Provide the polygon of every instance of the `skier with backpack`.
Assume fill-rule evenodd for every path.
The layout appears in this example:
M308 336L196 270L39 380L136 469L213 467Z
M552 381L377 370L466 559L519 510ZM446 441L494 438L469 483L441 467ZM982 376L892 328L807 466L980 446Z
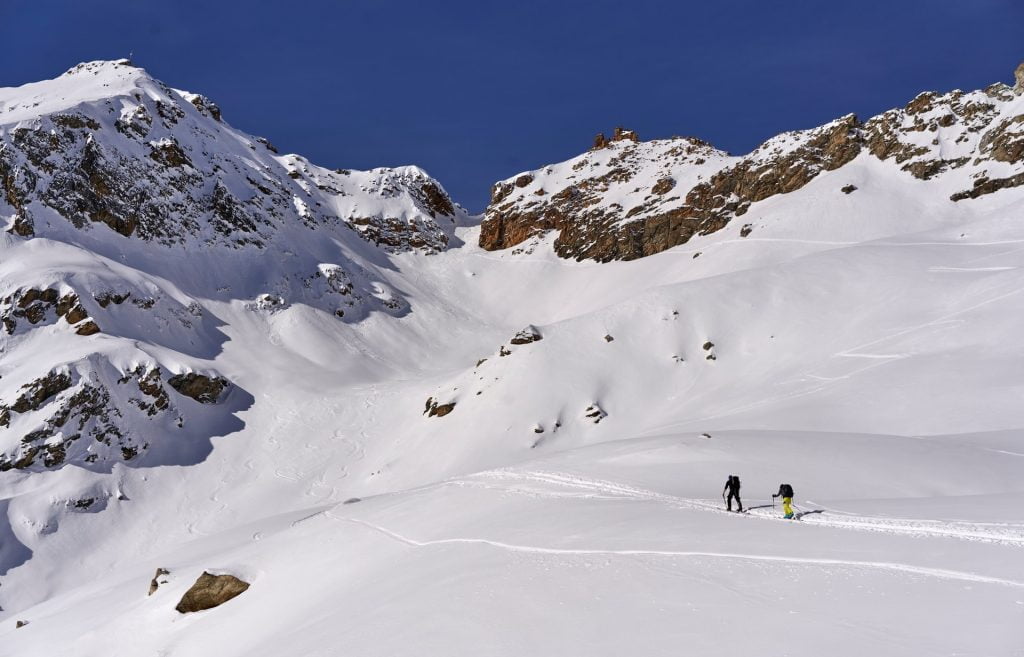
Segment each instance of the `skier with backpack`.
M792 507L792 499L794 495L793 489L791 485L784 483L782 483L777 493L772 495L773 499L777 497L782 497L783 504L784 518L789 519L794 519L794 513Z
M726 493L728 493L727 501L727 510L732 512L732 501L734 497L738 506L737 512L743 512L742 503L740 497L740 480L738 476L730 475L728 478L723 491L723 497L726 497Z

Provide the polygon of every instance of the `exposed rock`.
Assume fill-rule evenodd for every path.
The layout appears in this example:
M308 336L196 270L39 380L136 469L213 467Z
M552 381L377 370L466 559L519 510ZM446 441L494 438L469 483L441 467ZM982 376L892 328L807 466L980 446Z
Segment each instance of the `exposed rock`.
M107 292L93 296L95 300L102 308L106 308L111 304L119 305L123 303L131 296L130 292L119 293Z
M454 410L456 403L452 402L447 404L438 405L434 410L433 415L440 417L444 416L448 414Z
M849 194L858 189L855 185L849 184L842 187L841 190L844 194Z
M27 434L11 449L0 451L0 471L16 468L23 469L41 465L46 468L56 468L68 462L81 464L104 460L130 460L149 446L145 437L137 437L130 428L134 423L123 425L121 421L133 405L150 417L170 408L169 401L160 381L160 370L156 366L149 369L141 366L134 371L126 374L116 383L125 384L137 379L141 396L126 399L123 393L116 395L92 372L88 378L56 370L44 377L22 387L23 393L10 407L0 401L0 424L10 424L12 413L37 413L35 420L39 428ZM83 508L84 499L75 508Z
M434 182L428 182L420 185L419 190L422 195L422 202L432 217L442 216L447 217L454 217L456 212L454 203L448 195Z
M673 189L677 183L672 177L666 177L661 179L652 187L651 192L656 195L664 195Z
M1015 79L1015 84L1014 88L1017 94L1024 94L1024 62L1020 63L1014 71Z
M181 394L191 398L200 403L207 404L213 404L217 402L223 392L230 384L226 379L218 377L211 377L191 372L172 376L168 381L169 385Z
M614 341L614 337L609 334L604 335L604 339L605 341L610 343L610 342Z
M218 105L208 98L198 94L192 94L190 100L191 104L202 114L210 117L219 122L222 121L221 111Z
M158 143L151 145L150 157L155 161L167 167L171 167L192 166L191 162L185 153L175 141L171 140L165 140Z
M740 237L746 238L753 230L753 224L744 224L741 228L740 233Z
M68 373L59 371L53 371L22 387L23 392L11 407L12 412L23 413L36 410L52 398L71 387L73 381Z
M17 330L19 319L23 319L32 325L39 325L62 318L69 324L77 324L89 316L80 303L77 294L69 293L59 296L58 289L48 288L42 289L30 288L16 292L0 301L0 317L7 333L12 334Z
M432 398L428 398L426 408L424 412L429 417L442 417L452 412L456 406L456 402L452 402L444 404L440 404Z
M620 126L615 128L611 140L613 142L626 140L634 142L638 142L639 138L636 132L632 130L625 129Z
M16 629L19 629L29 624L29 621L23 620L17 620L15 625Z
M77 335L86 336L93 335L100 332L99 326L94 321L90 320L81 324L75 331Z
M554 247L560 256L594 260L633 259L656 253L688 241L693 235L714 232L725 226L732 217L742 215L753 202L802 187L822 171L840 167L858 154L861 146L857 119L851 115L816 130L788 136L784 143L769 142L735 165L727 167L689 189L684 197L654 194L657 202L648 201L627 210L603 203L604 194L614 185L629 181L650 148L640 149L634 132L624 131L610 141L609 148L618 141L627 141L615 166L600 175L573 184L541 201L519 202L509 196L514 185L499 183L492 191L492 200L481 228L480 245L487 250L506 248L549 230L560 231ZM699 140L682 139L657 142L655 152L666 152L678 161L706 162L710 159L726 162L725 156ZM798 140L796 148L788 142Z
M165 576L170 574L169 570L162 568L157 568L155 574L150 583L148 595L150 596L157 591L161 582L158 581L160 577Z
M615 127L613 135L610 140L605 137L604 133L599 133L595 137L591 150L599 150L607 147L614 142L625 141L630 141L635 142L639 141L637 134L631 130L624 129L621 127Z
M590 420L596 425L608 415L596 402L586 408L584 412L584 417L589 420Z
M536 327L530 325L517 333L509 342L513 345L523 345L542 340L542 335Z
M1024 172L1010 177L1004 178L990 179L986 177L978 178L973 184L972 189L955 193L949 197L953 201L978 198L980 196L992 193L1002 189L1015 187L1024 185Z
M250 584L232 575L213 575L208 572L204 572L184 595L175 608L180 614L189 613L214 608L228 601L244 592L249 588Z

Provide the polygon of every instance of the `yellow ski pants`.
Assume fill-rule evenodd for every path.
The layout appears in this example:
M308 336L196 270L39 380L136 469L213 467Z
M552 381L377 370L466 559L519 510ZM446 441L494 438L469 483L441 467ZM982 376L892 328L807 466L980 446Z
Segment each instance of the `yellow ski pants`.
M793 518L792 497L785 497L782 499L783 505L784 516L787 518Z

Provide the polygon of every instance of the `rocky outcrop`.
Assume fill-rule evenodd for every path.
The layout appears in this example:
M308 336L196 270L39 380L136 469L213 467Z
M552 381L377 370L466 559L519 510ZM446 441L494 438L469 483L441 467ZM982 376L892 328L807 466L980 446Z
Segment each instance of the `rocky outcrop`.
M625 141L639 142L639 137L635 131L625 129L620 126L614 129L613 136L609 139L605 137L604 133L599 133L595 136L594 143L591 150L599 150L607 147L614 142Z
M70 325L75 325L90 318L74 292L62 293L58 289L45 287L36 288L35 287L20 290L0 300L0 319L7 334L12 335L23 325L22 321L31 327L49 324L61 319ZM84 325L80 325L76 332L82 335L89 334L83 332Z
M444 417L453 411L456 406L456 402L452 402L441 404L436 400L432 398L428 398L424 412L429 417Z
M607 413L595 402L588 406L584 411L584 419L593 423L596 424L600 423L603 419L607 417Z
M213 404L217 402L224 391L230 384L226 379L219 377L212 377L195 373L186 373L173 376L167 381L169 385L181 394L203 404Z
M509 342L513 345L523 345L542 340L542 336L539 330L534 326L530 325L517 333Z
M676 227L686 220L678 208L680 197L675 192L658 194L652 188L667 177L675 180L675 187L695 184L699 176L717 170L728 161L727 156L699 140L682 138L643 143L624 138L578 158L534 172L525 186L512 179L498 183L492 189L492 199L481 226L480 245L489 250L507 248L552 231L559 232L554 245L559 256L595 260L631 259L648 254L654 242L665 241L669 225ZM607 195L626 199L629 204L605 201ZM699 221L690 221L688 229L692 232L698 229ZM662 183L657 191L663 191L667 183Z
M952 200L966 200L1024 183L1024 112L1018 102L1024 65L1017 70L1017 87L997 83L980 92L923 93L902 108L894 109L862 122L852 114L815 129L778 135L744 157L731 157L692 137L639 142L631 131L618 131L611 140L599 134L591 151L575 159L523 174L495 184L480 232L480 246L488 250L507 249L554 231L554 249L560 257L603 261L644 257L721 229L765 199L799 190L824 172L839 170L864 153L896 166L912 185L914 180L931 180L955 172L970 171L973 187L952 195ZM847 184L841 190L848 194L857 187Z
M215 575L205 571L183 596L175 608L179 613L185 614L215 608L245 592L250 586L250 584L232 575L225 574Z
M166 579L163 582L159 581L161 577L171 574L168 570L163 568L157 568L155 574L150 583L149 587L148 596L152 596L158 589L161 583L166 583Z
M176 411L165 387L161 367L141 365L112 381L99 374L106 366L96 357L63 369L54 370L22 386L18 397L10 402L0 399L0 427L11 428L15 421L24 418L21 440L13 446L0 449L0 471L15 469L53 469L68 463L83 465L130 461L150 447L150 436L140 434L137 428L141 422L165 419L168 424L181 426L182 418Z

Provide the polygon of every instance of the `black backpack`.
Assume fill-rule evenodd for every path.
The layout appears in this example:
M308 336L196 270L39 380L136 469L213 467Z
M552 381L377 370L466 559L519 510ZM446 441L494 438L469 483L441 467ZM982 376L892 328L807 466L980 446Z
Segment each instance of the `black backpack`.
M737 492L740 490L740 481L738 476L733 475L728 478L727 485L730 491Z
M792 498L794 495L792 486L788 484L781 484L780 489L781 497L787 497Z

